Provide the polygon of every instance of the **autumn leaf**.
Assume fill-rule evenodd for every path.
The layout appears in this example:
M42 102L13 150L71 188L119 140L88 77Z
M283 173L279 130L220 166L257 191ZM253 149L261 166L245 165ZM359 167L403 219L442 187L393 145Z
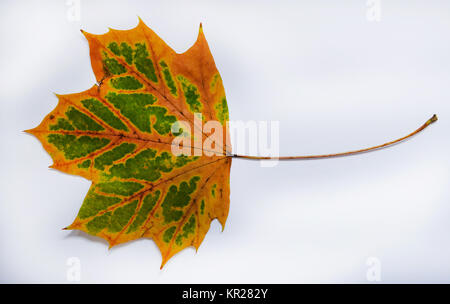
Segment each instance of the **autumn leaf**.
M201 24L197 40L189 50L181 54L175 52L139 19L139 24L132 30L111 30L103 35L94 35L82 31L89 43L92 67L98 83L84 92L58 96L58 105L36 128L25 131L36 136L53 159L52 168L68 173L81 176L93 182L75 219L66 229L77 229L105 239L109 242L110 247L139 238L152 238L162 253L162 267L175 254L186 247L193 246L198 249L208 230L213 219L217 219L224 228L229 209L231 158L288 160L293 159L312 159L351 155L378 149L394 144L418 133L437 120L435 115L414 132L396 140L372 147L348 152L318 155L277 157L236 155L232 154L227 125L229 114L223 84L204 36ZM201 126L209 122L216 122L224 135L221 141L213 141ZM179 136L188 138L187 153L173 154L174 143ZM184 129L190 125L194 131L194 137ZM178 123L180 128L172 129ZM200 146L195 144L200 140Z
M232 148L223 141L222 152L207 156L172 155L171 146L176 134L172 133L171 126L178 121L194 122L194 113L202 113L204 121L215 120L222 122L224 133L229 114L223 85L201 28L195 43L186 53L178 54L140 20L136 28L129 30L111 30L103 35L95 35L83 32L89 43L92 67L98 83L88 90L80 93L57 96L59 101L55 109L36 128L26 131L36 136L53 159L52 168L71 174L82 176L93 182L76 218L66 229L77 229L108 240L110 247L142 237L153 238L162 253L162 266L176 253L189 246L199 247L209 228L212 220L217 218L223 228L228 214L230 189L229 182L231 159L225 155Z

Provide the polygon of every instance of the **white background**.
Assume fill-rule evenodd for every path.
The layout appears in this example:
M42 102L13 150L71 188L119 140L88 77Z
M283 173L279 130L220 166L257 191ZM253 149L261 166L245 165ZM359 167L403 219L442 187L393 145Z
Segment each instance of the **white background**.
M81 1L80 21L70 21L66 1L2 1L0 5L1 46L0 51L0 135L0 282L67 282L67 258L78 257L81 263L81 282L210 283L272 283L335 282L366 283L367 257L375 257L381 262L381 282L450 282L450 142L450 1L381 0L381 21L371 23L366 16L368 7L365 0L341 1ZM413 131L436 112L440 120L418 136L388 149L351 157L311 161L284 162L273 168L262 168L258 162L234 159L231 174L231 208L225 230L215 220L198 253L189 248L176 255L160 270L161 255L151 240L143 239L108 249L105 241L79 232L62 231L75 217L89 186L88 180L48 169L51 159L36 139L22 131L36 126L58 101L51 92L64 94L84 91L95 82L90 63L88 45L79 29L98 34L106 32L107 28L128 29L137 25L138 15L179 53L187 50L196 39L199 23L203 21L204 31L226 88L231 120L275 120L280 122L280 154L297 155L340 152L382 143Z

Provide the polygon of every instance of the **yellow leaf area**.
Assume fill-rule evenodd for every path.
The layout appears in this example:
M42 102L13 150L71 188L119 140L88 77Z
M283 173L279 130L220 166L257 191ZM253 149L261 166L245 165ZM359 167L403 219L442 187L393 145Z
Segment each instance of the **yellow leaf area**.
M154 239L162 254L162 266L175 254L186 247L193 246L197 249L208 231L212 220L217 218L223 228L229 211L229 178L231 163L231 148L227 141L216 144L217 153L210 156L194 154L196 147L192 142L189 147L190 155L172 153L173 139L183 133L173 134L171 126L176 122L189 122L192 132L199 130L203 141L211 134L205 134L198 122L195 126L194 113L202 113L200 124L213 120L220 121L226 139L228 111L223 85L201 28L196 41L190 49L181 54L176 53L160 38L140 20L137 26L130 30L110 30L104 35L95 35L83 32L89 43L91 62L98 84L84 92L57 96L59 101L55 109L36 128L26 131L37 137L54 161L52 168L89 179L93 182L76 218L66 229L77 229L108 240L110 247L142 237Z

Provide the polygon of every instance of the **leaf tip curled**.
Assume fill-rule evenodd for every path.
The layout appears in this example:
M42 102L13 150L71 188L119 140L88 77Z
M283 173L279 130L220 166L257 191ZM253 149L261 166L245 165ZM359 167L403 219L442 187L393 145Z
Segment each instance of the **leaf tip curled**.
M430 120L430 124L436 122L438 119L437 115L435 114L430 118L429 122Z
M437 121L438 119L437 115L435 113L429 120L428 119L424 125L425 127L428 126L433 123Z

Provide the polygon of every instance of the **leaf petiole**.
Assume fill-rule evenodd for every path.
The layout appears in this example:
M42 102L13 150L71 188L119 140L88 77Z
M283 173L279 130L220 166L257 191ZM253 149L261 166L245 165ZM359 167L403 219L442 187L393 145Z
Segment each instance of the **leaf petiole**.
M253 160L293 160L312 159L316 159L327 158L348 156L380 149L390 146L405 140L417 134L426 128L431 124L438 120L438 119L435 113L430 119L426 121L423 125L416 130L409 134L396 140L392 141L379 145L367 148L351 151L332 154L313 155L299 156L285 156L281 157L263 156L251 156L234 154L229 157L238 158Z

